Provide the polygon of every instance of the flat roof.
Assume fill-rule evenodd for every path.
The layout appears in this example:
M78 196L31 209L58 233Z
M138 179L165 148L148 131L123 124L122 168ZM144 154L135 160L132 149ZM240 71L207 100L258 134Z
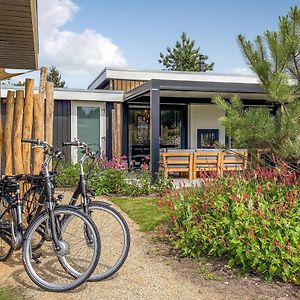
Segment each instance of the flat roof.
M238 95L244 99L267 100L267 95L263 91L258 83L252 84L254 83L216 82L199 82L191 81L161 80L150 80L145 83L125 93L124 101L130 101L138 99L142 97L150 95L150 90L153 89L160 90L160 97L179 98L210 98L215 95L220 95L224 97L229 97L233 95Z
M0 68L19 69L38 69L38 36L37 13L37 0L0 0Z
M84 89L62 88L54 88L54 100L61 100L84 101L92 101L113 102L122 102L124 98L124 92L122 91L98 90ZM24 86L2 85L1 88L1 98L5 98L7 95L7 91L10 90L16 91L17 90L24 90L25 88ZM38 93L38 88L35 88L33 92Z
M102 71L88 87L88 89L92 89L103 88L108 81L112 79L127 80L148 81L153 79L162 80L190 81L199 82L231 83L237 83L256 84L260 83L258 77L252 75L236 74L223 73L223 74L211 72L186 72L178 71L156 70L149 70L127 69L121 68L105 67Z

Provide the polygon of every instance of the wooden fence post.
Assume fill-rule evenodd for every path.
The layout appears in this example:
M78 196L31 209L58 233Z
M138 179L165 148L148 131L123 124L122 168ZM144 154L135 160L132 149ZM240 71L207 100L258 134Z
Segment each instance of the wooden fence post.
M5 160L5 175L12 175L12 130L13 124L14 104L14 92L9 90L7 94L5 118L4 139Z
M15 174L23 174L24 172L23 166L22 145L21 141L22 135L23 116L24 100L24 91L19 89L16 93L15 109L14 114L14 124L13 137L14 135L13 144L13 155Z
M46 99L45 126L45 140L51 145L53 145L53 128L54 108L54 84L51 82L47 82L46 85Z
M42 115L42 101L39 94L35 94L34 96L33 94L33 109L34 129L34 138L37 139L44 139L44 128L43 123L44 125L44 119ZM33 174L39 174L43 161L43 149L39 148L34 148L34 153L33 170Z
M0 91L0 173L2 176L2 157L3 141L3 135L2 118L2 104L1 93L1 89Z
M46 85L46 93L45 122L45 141L47 141L49 145L53 146L53 130L54 110L54 84L51 82L47 82ZM52 167L52 160L49 165L49 168L51 171Z
M34 80L32 79L26 79L25 84L25 94L24 113L23 134L23 138L31 138L32 133L33 115L33 100L34 84ZM24 143L22 144L23 156L23 165L24 173L28 174L30 173L31 153L31 149L32 145L28 143Z
M41 109L42 107L41 115L43 118L44 121L45 116L45 107L46 91L46 87L48 70L47 67L42 67L40 71L40 78L39 87L39 91L41 102ZM44 133L44 129L45 125L44 122L43 122L42 127L43 125L43 131Z

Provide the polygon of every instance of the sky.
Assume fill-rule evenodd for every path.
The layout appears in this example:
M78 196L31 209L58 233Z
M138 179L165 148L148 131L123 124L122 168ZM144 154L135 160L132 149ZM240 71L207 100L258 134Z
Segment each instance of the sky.
M250 74L249 70L236 41L237 35L241 33L251 40L266 30L276 30L278 23L278 17L287 14L290 7L296 5L300 6L300 0L209 0L116 0L112 1L94 0L38 0L39 40L39 66L56 66L61 72L67 86L71 88L86 88L89 84L106 66L127 68L159 70L163 69L162 65L158 63L159 52L165 53L167 46L173 47L183 31L193 40L203 53L209 56L208 62L215 62L214 72L221 73L235 73ZM37 77L35 73L28 73L25 77Z

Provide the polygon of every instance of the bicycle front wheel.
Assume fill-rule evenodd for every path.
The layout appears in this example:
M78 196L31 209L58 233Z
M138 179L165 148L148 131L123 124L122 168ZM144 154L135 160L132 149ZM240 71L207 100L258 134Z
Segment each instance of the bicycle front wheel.
M96 226L100 233L101 239L101 258L94 272L88 280L89 281L98 281L106 279L116 273L122 266L126 260L130 249L130 234L128 226L125 220L119 212L104 202L92 201L89 206L89 213ZM70 267L62 262L62 263L67 271L74 276L77 276Z
M49 214L45 212L34 219L29 226L25 235L25 241L23 247L23 261L25 269L31 280L40 287L46 290L56 292L62 292L71 290L83 284L90 276L96 268L100 255L100 239L98 231L95 225L90 218L77 209L63 206L61 207L55 207L54 214L55 225L59 242L59 248L55 247L52 236ZM44 230L47 238L38 250L39 252L33 249L36 244L36 238L40 236L40 227ZM77 277L68 274L61 265L61 260L76 270ZM89 237L87 239L87 231Z

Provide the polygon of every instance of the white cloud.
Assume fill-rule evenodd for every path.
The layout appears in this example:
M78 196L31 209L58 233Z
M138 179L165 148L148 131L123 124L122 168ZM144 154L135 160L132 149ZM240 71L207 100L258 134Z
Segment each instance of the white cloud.
M101 35L94 30L88 28L81 32L76 32L64 30L60 28L68 22L73 20L75 14L81 9L71 0L41 0L38 2L39 16L39 43L40 49L39 66L48 66L55 65L62 71L63 75L67 73L71 75L77 74L86 75L95 75L100 72L103 67L108 66L126 66L127 63L122 53L117 45L110 39Z
M235 74L250 75L254 75L251 69L247 67L242 67L244 68L239 67L235 68L234 68L229 72Z

